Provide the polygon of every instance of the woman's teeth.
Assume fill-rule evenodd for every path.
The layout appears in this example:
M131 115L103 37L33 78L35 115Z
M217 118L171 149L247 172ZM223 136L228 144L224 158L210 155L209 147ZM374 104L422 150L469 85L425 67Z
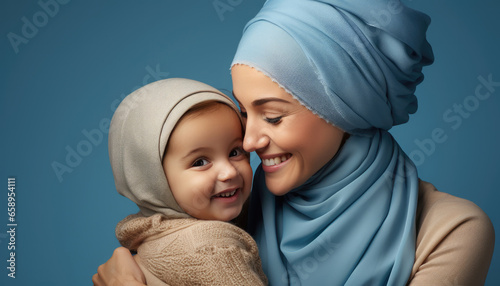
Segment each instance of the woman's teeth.
M269 159L263 159L262 161L263 165L267 166L271 166L279 164L282 162L287 160L287 156L285 155L280 156L282 157L277 157Z
M236 190L231 191L233 192L227 192L218 194L213 197L229 197L233 196L236 192Z

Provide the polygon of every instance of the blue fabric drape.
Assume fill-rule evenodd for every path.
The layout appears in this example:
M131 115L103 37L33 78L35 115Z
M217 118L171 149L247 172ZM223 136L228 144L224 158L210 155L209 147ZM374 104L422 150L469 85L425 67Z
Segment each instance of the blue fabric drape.
M263 170L259 167L256 172L251 200L250 224L249 231L257 241L264 269L271 285L405 285L411 271L415 254L415 216L418 192L418 180L415 166L406 156L388 132L380 130L371 137L363 136L353 136L347 140L340 152L326 165L303 185L280 197L275 196L266 189Z

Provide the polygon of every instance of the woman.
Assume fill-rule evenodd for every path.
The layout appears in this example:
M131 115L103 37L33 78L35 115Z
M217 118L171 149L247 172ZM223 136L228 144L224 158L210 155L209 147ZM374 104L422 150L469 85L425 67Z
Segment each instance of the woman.
M415 166L387 131L394 125L405 123L417 108L415 88L423 80L422 67L433 62L433 52L424 35L430 20L426 15L408 8L398 1L339 1L269 0L255 18L247 24L232 66L234 94L246 119L245 150L258 153L263 162L255 174L249 217L250 223L248 229L258 243L264 269L271 285L449 285L479 285L484 283L493 251L494 233L488 217L472 203L435 190L432 185L419 181ZM134 272L138 279L141 275L126 252L118 251L95 278L96 285L105 285L101 276L123 271L127 273L121 279Z

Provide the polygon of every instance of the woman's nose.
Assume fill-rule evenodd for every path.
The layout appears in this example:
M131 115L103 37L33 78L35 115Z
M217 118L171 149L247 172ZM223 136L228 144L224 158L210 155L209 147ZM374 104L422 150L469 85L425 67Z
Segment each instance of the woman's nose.
M224 182L236 177L238 175L238 171L230 161L227 161L221 164L224 164L222 165L218 175L218 180Z
M265 147L269 144L269 137L262 133L262 128L261 128L254 124L252 124L250 120L246 120L246 128L243 143L243 149L248 152L252 152L261 149Z

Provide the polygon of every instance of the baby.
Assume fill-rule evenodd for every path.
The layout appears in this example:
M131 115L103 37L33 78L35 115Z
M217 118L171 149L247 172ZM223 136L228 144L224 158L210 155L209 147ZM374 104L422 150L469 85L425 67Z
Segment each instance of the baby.
M137 90L125 98L115 112L111 123L109 137L109 151L116 187L119 193L130 199L138 205L140 212L127 217L116 226L116 236L122 245L138 253L134 257L144 273L148 285L267 285L267 280L262 270L256 244L249 234L229 222L239 215L250 193L252 176L248 155L242 150L243 134L242 122L237 108L229 98L217 90L207 85L193 80L174 78L151 83Z

